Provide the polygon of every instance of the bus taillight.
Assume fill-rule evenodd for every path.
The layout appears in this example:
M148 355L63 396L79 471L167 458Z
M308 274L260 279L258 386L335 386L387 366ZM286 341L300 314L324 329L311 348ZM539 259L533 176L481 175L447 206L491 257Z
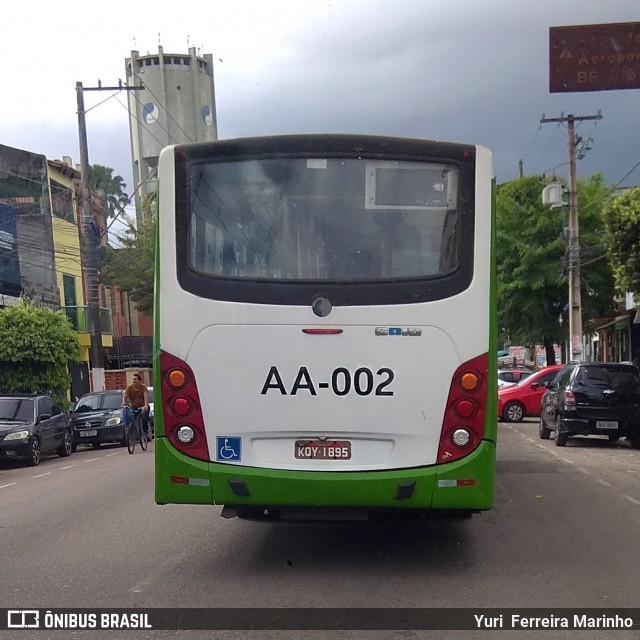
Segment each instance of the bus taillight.
M202 411L197 386L193 372L185 362L162 350L160 356L160 364L162 387L162 404L165 432L172 445L182 453L190 457L206 461L210 459Z
M488 354L484 354L462 364L456 371L451 382L439 444L437 463L446 463L466 456L478 446L483 436L487 401Z

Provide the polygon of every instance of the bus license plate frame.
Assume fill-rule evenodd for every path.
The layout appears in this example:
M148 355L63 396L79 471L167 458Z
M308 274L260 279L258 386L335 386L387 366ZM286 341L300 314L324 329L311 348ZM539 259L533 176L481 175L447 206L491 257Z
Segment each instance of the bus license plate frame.
M301 460L326 460L337 461L350 460L352 453L351 441L345 440L300 439L295 441L294 448L294 458ZM335 455L339 451L339 455Z

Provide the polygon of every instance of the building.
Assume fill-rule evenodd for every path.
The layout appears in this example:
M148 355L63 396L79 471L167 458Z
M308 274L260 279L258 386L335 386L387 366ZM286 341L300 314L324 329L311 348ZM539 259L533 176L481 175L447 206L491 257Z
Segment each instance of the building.
M42 155L0 145L0 306L11 305L24 296L34 303L56 311L62 308L78 336L83 363L70 365L72 397L79 396L90 389L89 368L90 337L81 249L82 225L78 215L80 203L80 173L72 166L70 157L63 160L48 160ZM113 347L109 309L101 307L102 348ZM94 212L98 228L101 220L97 202Z
M131 57L125 60L127 87L145 87L141 90L128 90L131 143L134 183L141 186L141 193L156 191L155 172L162 147L174 144L212 141L217 139L217 126L212 55L197 56L196 47L191 47L188 54L166 54L160 45L158 53L140 56L138 51L131 51ZM139 195L136 195L136 210L139 219L142 215Z
M55 309L60 308L60 298L55 269L53 226L47 162L45 156L0 144L0 306L6 306L19 300L21 296L25 296L35 303Z

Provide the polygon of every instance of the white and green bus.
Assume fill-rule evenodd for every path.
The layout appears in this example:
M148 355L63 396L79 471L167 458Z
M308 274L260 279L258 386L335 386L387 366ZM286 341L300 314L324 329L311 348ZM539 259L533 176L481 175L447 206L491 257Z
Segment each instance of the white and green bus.
M493 174L491 153L482 146L376 136L327 134L260 137L167 147L160 156L155 326L155 502L223 505L222 516L256 519L364 519L374 514L435 512L468 515L492 507L497 424L496 411Z

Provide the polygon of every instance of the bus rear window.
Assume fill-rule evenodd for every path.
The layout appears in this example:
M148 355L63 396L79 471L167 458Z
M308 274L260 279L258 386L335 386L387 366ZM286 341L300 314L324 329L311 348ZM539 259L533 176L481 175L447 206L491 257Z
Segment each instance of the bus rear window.
M219 277L302 281L354 282L437 277L453 272L458 267L459 251L458 170L454 165L420 162L383 161L348 158L287 158L193 163L189 170L188 260L190 268L199 273Z

